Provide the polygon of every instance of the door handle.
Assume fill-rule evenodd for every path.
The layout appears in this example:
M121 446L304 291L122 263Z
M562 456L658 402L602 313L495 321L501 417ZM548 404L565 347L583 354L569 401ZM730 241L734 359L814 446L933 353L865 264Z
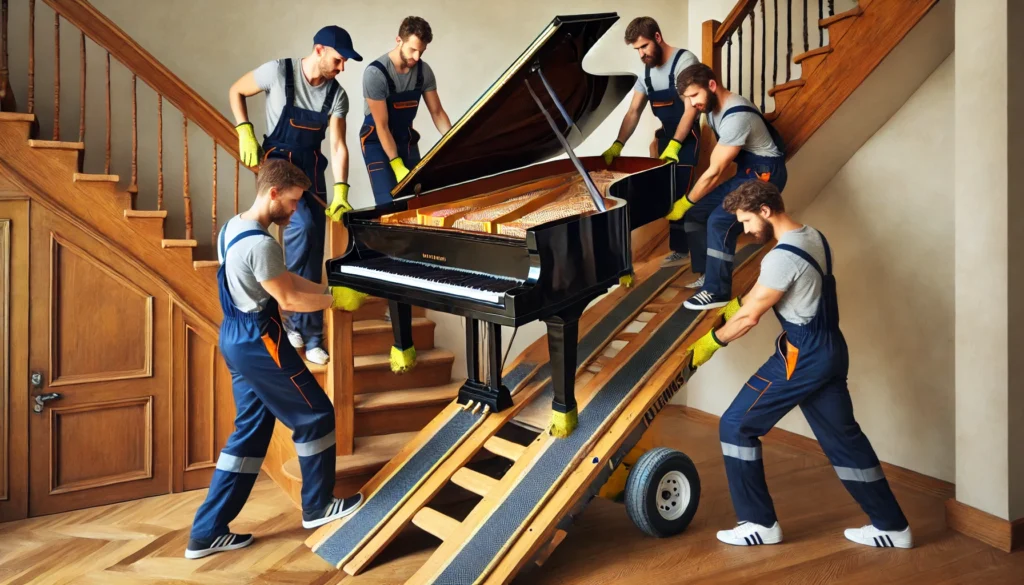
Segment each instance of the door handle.
M46 402L54 400L58 400L62 398L62 395L58 393L47 393L49 394L37 395L34 397L35 401L33 408L33 413L42 413Z

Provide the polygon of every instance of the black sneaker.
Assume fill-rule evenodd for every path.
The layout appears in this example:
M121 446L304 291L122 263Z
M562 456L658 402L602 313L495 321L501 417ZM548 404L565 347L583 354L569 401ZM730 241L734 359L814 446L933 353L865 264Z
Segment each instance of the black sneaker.
M303 519L302 524L303 528L310 529L315 528L335 520L346 516L354 512L358 508L362 501L362 497L361 492L357 494L343 499L335 498L323 509L311 512L303 511Z
M723 307L727 305L730 299L726 298L720 298L706 290L701 290L684 302L684 307L691 310L701 311L711 309Z
M190 559L199 559L219 552L233 550L243 548L252 544L255 538L250 534L240 534L228 533L208 540L190 539L185 552L185 558Z

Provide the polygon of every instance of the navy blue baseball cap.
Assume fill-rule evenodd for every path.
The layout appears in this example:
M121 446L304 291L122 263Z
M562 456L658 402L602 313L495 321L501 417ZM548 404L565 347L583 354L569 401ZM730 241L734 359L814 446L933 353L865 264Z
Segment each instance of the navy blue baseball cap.
M362 57L354 50L350 35L343 29L334 25L329 25L319 30L315 35L313 40L314 44L320 44L335 49L344 58L356 61L362 61Z

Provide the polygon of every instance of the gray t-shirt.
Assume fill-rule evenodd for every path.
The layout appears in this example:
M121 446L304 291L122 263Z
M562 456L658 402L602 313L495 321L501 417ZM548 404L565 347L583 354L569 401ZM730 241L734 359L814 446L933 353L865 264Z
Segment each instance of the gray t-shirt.
M787 250L773 249L767 253L762 261L758 283L768 288L785 292L776 307L784 320L801 325L810 322L817 312L822 289L822 280L817 271L802 258ZM788 244L805 251L817 262L823 271L827 269L824 246L820 234L813 228L806 225L798 229L787 232L779 238L779 244Z
M250 236L238 241L228 251L226 259L221 256L221 250L218 242L218 259L225 267L225 274L233 302L241 312L256 312L264 308L271 297L260 283L278 277L287 270L282 247L259 222L235 216L222 227L225 248L239 233L255 229L265 232L268 237Z
M674 76L678 76L685 68L700 63L695 54L680 48L676 48L663 65L651 69L651 84L654 91L669 89L674 89L676 85L676 79L670 79L671 70L673 62L679 52L685 51L675 68ZM641 65L637 80L634 86L634 90L647 96L647 88L645 80L645 67Z
M722 115L732 107L744 105L756 108L752 102L740 95L733 93L725 101L718 112L707 112L707 123L719 134L718 143L727 146L739 146L744 150L759 156L779 156L783 154L775 145L767 128L759 115L751 112L737 112L731 114L722 121Z
M262 65L254 71L254 76L259 88L268 94L265 101L267 122L266 132L268 136L272 133L280 118L286 102L285 85L285 60L273 60ZM319 112L323 107L330 85L337 81L326 82L316 86L311 85L303 73L301 67L301 58L292 58L294 93L294 106ZM331 111L332 117L345 118L349 109L349 101L346 93L339 83Z
M395 85L396 91L400 93L414 89L416 84L417 71L421 66L423 69L423 92L436 91L437 87L435 75L429 65L421 60L405 74L398 74L388 54L386 54L375 60L384 66ZM364 116L370 116L369 104L364 99L385 100L388 96L388 85L387 80L378 68L371 66L367 66L363 74Z

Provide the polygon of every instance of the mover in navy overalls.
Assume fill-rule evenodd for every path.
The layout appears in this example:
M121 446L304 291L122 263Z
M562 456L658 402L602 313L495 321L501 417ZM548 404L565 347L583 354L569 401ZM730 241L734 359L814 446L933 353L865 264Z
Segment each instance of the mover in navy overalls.
M395 48L368 65L363 75L363 94L365 99L364 120L360 133L361 150L367 169L376 205L383 205L392 202L392 192L420 160L419 135L413 128L421 98L425 103L438 132L443 135L451 128L451 123L440 102L434 73L420 57L433 38L429 24L420 17L410 16L401 22ZM411 309L408 305L392 301L388 304L395 339L390 358L392 370L397 373L407 372L415 366L416 356L411 327Z
M268 232L269 223L285 224L296 210L310 184L303 171L286 161L275 159L264 163L257 178L257 197L251 209L231 219L220 231L217 247L221 264L218 274L219 297L223 312L218 345L230 372L236 410L235 427L218 458L207 497L196 513L185 555L193 559L250 545L253 535L231 533L228 526L246 503L270 443L277 419L291 430L302 476L303 527L311 529L353 512L361 502L361 494L342 499L334 498L336 450L335 417L332 404L293 346L281 343L284 332L278 307L294 310L357 309L366 296L344 287L327 287L288 273L280 246Z
M696 182L688 195L677 201L667 219L683 221L690 248L692 272L703 274L703 288L683 304L688 309L701 310L724 306L731 297L733 262L737 240L742 229L735 216L722 208L722 202L728 194L745 182L755 180L771 182L782 192L787 181L784 144L780 136L751 102L721 86L709 66L697 64L684 69L679 76L677 87L683 98L704 114L718 141L712 152L708 168ZM736 174L725 180L725 173L731 162L736 162Z
M638 52L644 66L644 79L638 79L634 89L633 99L620 127L617 139L602 155L609 166L620 155L625 143L637 128L646 101L650 103L651 109L663 126L656 132L657 147L661 160L676 163L676 200L682 197L692 188L699 151L700 125L694 123L699 113L691 106L687 105L676 90L676 74L690 65L699 62L694 54L684 49L676 49L664 41L658 23L650 17L637 17L627 27L624 40ZM689 249L682 221L671 221L669 239L670 254L662 263L666 266L677 266L684 263Z
M867 546L911 548L912 537L909 525L888 484L874 450L855 419L847 381L849 366L848 348L841 330L831 249L822 234L796 222L786 213L779 190L771 182L747 181L724 199L724 208L735 214L743 229L762 245L774 237L780 242L763 258L759 279L749 294L732 300L721 311L727 320L724 326L705 335L692 346L694 368L703 364L720 348L746 334L771 307L783 327L771 358L750 378L720 420L720 437L732 500L740 524L735 529L719 531L718 540L735 545L773 544L782 541L782 533L766 483L760 440L788 411L798 405L844 486L868 516L872 524L844 531L848 539Z
M283 240L287 265L290 272L314 282L321 282L327 216L339 222L342 215L352 209L348 202L348 152L345 139L345 119L348 109L348 97L335 78L344 69L347 59L362 60L352 47L351 39L347 32L336 26L326 26L315 34L313 53L301 59L272 60L239 79L230 90L231 104L238 125L240 156L248 167L270 159L285 159L302 169L311 183L290 223L283 228ZM295 348L305 348L305 359L318 364L327 364L328 356L323 347L323 312L298 312L289 314L284 324L289 342ZM268 131L261 148L257 143L245 106L245 98L261 91L267 92L266 106ZM329 161L320 148L328 133L328 127L330 131L331 164L334 178L333 197L328 207L325 173Z

